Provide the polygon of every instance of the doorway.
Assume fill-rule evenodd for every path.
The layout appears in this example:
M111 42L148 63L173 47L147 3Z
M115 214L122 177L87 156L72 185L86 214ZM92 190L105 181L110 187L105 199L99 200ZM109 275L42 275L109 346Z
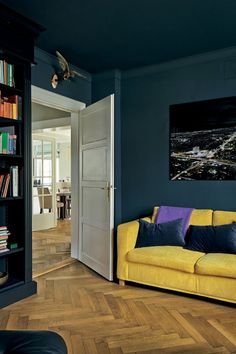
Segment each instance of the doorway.
M114 190L116 189L114 185L114 94L108 96L86 108L84 104L69 98L32 86L32 101L48 107L70 112L70 117L62 117L54 120L50 120L45 119L44 128L48 128L57 127L59 122L66 126L66 122L70 122L71 128L71 195L73 196L71 207L71 257L80 261L104 277L109 280L113 280L113 253L114 203Z
M73 188L71 178L71 159L73 159L71 146L76 144L76 139L71 137L71 125L72 119L75 114L72 110L84 107L84 104L68 99L56 94L51 93L41 89L32 87L32 178L33 186L32 195L33 213L32 217L33 233L33 277L71 262L71 251L72 233L76 226L72 226L73 220L73 211L72 204L74 203L76 210L76 197L74 202L71 197Z

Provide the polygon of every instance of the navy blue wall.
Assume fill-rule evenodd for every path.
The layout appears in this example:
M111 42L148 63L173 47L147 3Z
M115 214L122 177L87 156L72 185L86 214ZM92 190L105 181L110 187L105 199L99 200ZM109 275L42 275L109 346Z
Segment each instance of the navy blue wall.
M176 61L176 62L128 71L121 74L116 70L94 75L87 74L87 80L77 78L74 82L63 82L55 91L51 87L50 81L53 70L53 65L57 64L55 58L47 53L36 49L36 62L39 64L32 68L32 83L37 86L84 102L89 105L115 92L115 185L117 189L115 193L115 225L150 213L154 205L192 206L196 208L208 208L228 210L236 210L235 198L236 194L236 181L169 181L169 105L179 103L197 101L207 99L231 96L236 96L236 50L228 50Z
M112 94L115 94L114 107L114 161L115 159L114 168L114 183L116 188L115 193L115 205L114 211L115 215L114 222L116 227L122 221L121 198L122 189L121 182L121 113L120 109L121 105L121 78L120 71L116 70L111 70L113 71L109 71L93 75L92 84L92 103Z
M174 104L236 95L236 54L228 51L177 61L171 64L165 64L154 67L130 71L123 74L121 91L122 141L122 220L125 221L151 213L153 205L159 205L191 206L197 208L207 208L229 210L236 210L236 181L169 181L169 105Z
M88 105L91 103L91 74L87 73L78 68L72 66L70 67L86 76L86 79L77 77L72 80L64 81L61 83L59 83L57 88L53 89L51 85L51 78L54 72L54 67L58 68L57 58L40 49L36 48L35 51L35 59L36 65L32 67L32 84L39 87L71 98L82 102Z

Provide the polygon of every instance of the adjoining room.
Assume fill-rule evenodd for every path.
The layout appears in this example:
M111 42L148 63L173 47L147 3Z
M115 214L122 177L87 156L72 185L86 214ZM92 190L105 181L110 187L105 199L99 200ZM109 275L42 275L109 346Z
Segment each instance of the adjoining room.
M54 126L57 124L62 124L64 120L70 119L70 113L60 110L32 102L32 142L33 192L32 201L33 209L32 220L33 276L35 276L69 263L71 260L71 161L71 126ZM49 128L50 124L53 127Z

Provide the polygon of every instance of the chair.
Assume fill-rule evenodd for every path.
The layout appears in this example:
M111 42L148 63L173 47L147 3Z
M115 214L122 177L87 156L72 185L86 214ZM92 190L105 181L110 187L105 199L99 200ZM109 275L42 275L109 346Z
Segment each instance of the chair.
M40 210L40 214L44 213L43 212L43 209L48 209L50 213L52 209L52 196L50 194L49 188L47 187L37 187L39 198ZM44 199L44 203L43 201L42 199Z
M59 219L61 219L59 218L64 219L63 214L62 212L61 214L61 208L64 208L64 203L60 201L60 197L59 199L59 201L57 197L57 218Z
M71 196L67 196L66 199L66 214L67 218L70 218L71 216Z

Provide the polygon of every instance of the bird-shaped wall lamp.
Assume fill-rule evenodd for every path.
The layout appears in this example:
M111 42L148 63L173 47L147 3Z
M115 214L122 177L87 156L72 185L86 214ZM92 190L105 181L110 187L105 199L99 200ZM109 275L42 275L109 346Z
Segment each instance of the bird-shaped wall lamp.
M68 80L75 77L76 76L84 78L86 78L87 77L74 70L71 70L67 61L57 50L56 52L57 57L60 67L61 67L61 71L55 72L52 77L51 82L51 84L54 89L57 87L59 81L60 82L61 82L65 80Z

